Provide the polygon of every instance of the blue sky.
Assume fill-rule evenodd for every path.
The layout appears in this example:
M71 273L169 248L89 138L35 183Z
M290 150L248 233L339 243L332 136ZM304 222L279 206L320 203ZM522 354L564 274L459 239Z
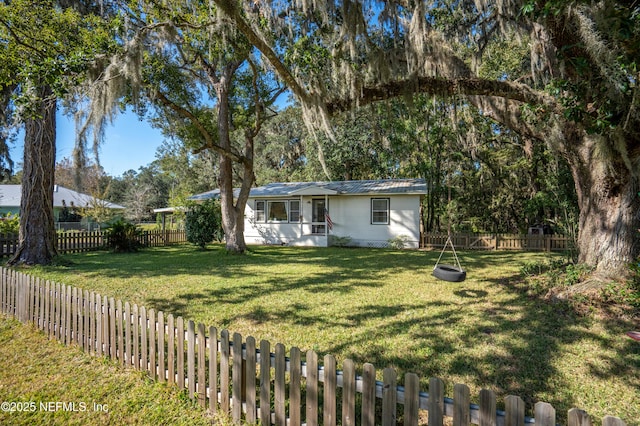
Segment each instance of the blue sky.
M146 121L141 121L136 114L128 112L118 116L106 129L104 142L100 149L100 162L106 173L112 176L120 176L126 171L132 169L137 171L139 167L149 165L155 158L156 150L165 138L160 131L151 127ZM56 161L72 156L75 142L75 124L72 118L66 117L59 112L57 118L57 150ZM16 145L11 149L11 155L14 162L16 171L21 167L23 155L24 134L22 132L18 137Z
M138 171L139 167L146 166L155 160L156 151L165 138L159 130L152 127L145 120L141 120L135 113L128 111L119 115L105 130L105 137L99 151L100 163L108 175L118 177L128 170ZM72 157L75 141L75 123L73 118L63 115L59 107L57 117L57 150L56 161ZM23 158L24 132L19 133L16 145L11 148L11 156L14 162L14 171L19 171ZM275 103L276 108L283 109L293 103L292 96L288 91L279 96ZM89 153L91 159L94 153Z

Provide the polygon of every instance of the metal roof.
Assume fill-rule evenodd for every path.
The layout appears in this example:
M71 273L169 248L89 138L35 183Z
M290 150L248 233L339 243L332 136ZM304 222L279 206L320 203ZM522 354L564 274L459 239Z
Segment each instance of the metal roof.
M53 207L63 207L63 201L69 208L73 202L76 207L82 208L91 206L94 199L92 196L74 191L69 189L55 184L53 194ZM0 207L19 207L21 199L21 185L0 185ZM99 203L110 209L123 209L126 207L116 204L101 200L98 200Z
M335 181L329 182L293 182L273 183L251 189L250 198L261 198L280 197L300 195L362 195L373 194L377 195L396 194L427 194L426 183L424 179L390 179L384 180ZM218 198L220 191L217 189L189 197L193 200L204 200L212 198Z

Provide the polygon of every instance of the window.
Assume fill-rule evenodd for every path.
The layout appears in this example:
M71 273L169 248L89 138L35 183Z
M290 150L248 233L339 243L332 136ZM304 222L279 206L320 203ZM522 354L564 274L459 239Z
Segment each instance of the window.
M265 201L256 201L255 204L254 216L254 220L257 222L265 222Z
M255 221L260 223L271 222L298 223L301 219L301 205L300 200L255 200L254 219Z
M390 200L387 198L371 198L371 224L389 224L390 210Z
M296 223L296 222L300 222L300 201L298 200L290 200L289 203L289 222Z
M287 209L287 201L268 201L268 221L282 222L286 222L288 220Z

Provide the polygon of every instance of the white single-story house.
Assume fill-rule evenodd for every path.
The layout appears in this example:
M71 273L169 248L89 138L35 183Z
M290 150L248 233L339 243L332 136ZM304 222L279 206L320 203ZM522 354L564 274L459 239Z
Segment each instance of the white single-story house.
M70 208L74 207L79 208L85 208L93 206L97 204L115 210L123 210L126 208L120 205L97 199L89 195L81 193L58 185L54 185L53 196L54 217L57 222L61 212L65 207ZM6 215L8 213L19 215L22 192L21 185L0 185L0 214Z
M281 244L303 246L327 246L335 244L368 247L386 247L394 239L402 240L404 247L418 248L421 235L421 206L423 197L427 193L425 180L421 179L390 179L383 180L274 183L251 189L250 195L245 212L245 240L247 244ZM201 200L219 197L219 190L215 190L195 195L190 199Z

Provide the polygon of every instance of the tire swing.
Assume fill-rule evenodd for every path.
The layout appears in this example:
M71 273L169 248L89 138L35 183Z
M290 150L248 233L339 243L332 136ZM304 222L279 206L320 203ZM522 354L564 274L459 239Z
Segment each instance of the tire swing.
M448 229L448 238L433 269L432 275L441 280L452 282L463 282L466 278L466 271L462 268L451 237L451 226L449 220ZM452 265L444 264L440 265L440 261L449 244L450 244L457 265ZM449 185L448 198L448 202L451 203L451 189Z
M461 266L451 238L451 234L449 232L448 238L433 269L432 275L441 280L452 282L463 282L466 278L466 271ZM446 249L448 244L450 244L457 265L439 264Z

